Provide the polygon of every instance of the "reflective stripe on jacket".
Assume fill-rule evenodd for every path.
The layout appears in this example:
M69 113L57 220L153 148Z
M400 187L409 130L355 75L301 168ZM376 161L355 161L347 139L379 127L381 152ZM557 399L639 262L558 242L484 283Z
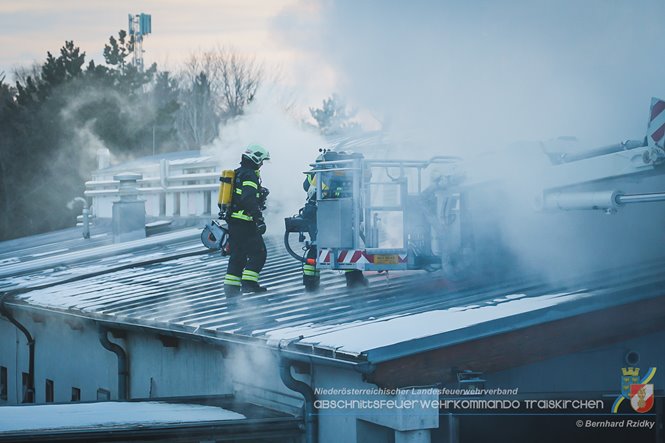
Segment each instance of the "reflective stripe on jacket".
M259 172L258 170L245 167L236 168L235 183L235 191L232 200L231 207L232 211L230 217L234 219L246 221L253 221L255 217L259 217L261 214L259 203L260 190L261 186Z

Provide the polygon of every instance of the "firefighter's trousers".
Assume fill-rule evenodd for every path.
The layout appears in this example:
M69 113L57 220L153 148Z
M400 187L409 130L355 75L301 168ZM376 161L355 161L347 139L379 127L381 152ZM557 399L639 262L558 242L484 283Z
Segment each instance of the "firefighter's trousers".
M308 291L313 291L319 288L320 282L320 270L316 267L317 253L317 248L313 245L307 252L306 257L306 261L303 265L303 284ZM351 288L359 286L367 286L367 281L360 270L344 270L347 287Z
M231 219L228 223L229 231L229 238L230 256L224 284L234 286L241 286L241 281L258 282L259 275L265 263L267 255L266 247L262 237L257 231L255 222L251 221L243 221Z

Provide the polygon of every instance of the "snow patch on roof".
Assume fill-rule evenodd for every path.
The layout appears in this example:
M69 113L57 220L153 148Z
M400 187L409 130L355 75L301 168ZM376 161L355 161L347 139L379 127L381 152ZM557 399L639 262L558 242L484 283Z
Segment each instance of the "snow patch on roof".
M298 328L290 327L266 332L271 343L297 342L303 344L332 348L351 354L360 354L370 350L425 337L441 334L490 321L514 316L551 307L590 296L587 292L576 292L574 293L561 293L532 297L506 297L502 303L490 306L482 306L473 305L433 311L387 319L383 318L376 321L366 321L337 325L320 325L308 324Z
M22 406L3 406L0 415L0 432L57 429L70 429L93 428L134 425L187 423L228 420L238 420L245 419L244 415L217 407L187 404L172 404L157 402L104 402L98 403Z

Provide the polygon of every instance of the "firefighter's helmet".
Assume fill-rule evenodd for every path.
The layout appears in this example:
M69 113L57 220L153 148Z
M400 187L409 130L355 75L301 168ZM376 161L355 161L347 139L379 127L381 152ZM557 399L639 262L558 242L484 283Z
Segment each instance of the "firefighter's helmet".
M266 160L270 160L270 155L268 151L262 146L258 144L249 144L246 148L242 155L243 157L248 159L255 163L255 164L259 165Z

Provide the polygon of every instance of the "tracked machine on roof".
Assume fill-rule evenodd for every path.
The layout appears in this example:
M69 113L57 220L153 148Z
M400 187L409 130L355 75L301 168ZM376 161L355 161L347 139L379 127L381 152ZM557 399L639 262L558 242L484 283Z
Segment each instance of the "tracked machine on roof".
M285 246L294 258L323 270L399 271L412 270L441 271L446 279L499 279L530 268L577 266L581 263L591 268L613 266L660 256L665 250L665 204L665 176L664 172L665 102L652 98L647 136L642 140L629 140L610 146L573 152L540 147L537 153L538 161L532 161L533 151L527 154L485 156L470 162L455 157L439 156L426 161L371 159L339 151L332 161L324 157L310 165L312 169L304 173L315 175L317 214L314 227L302 213L286 219ZM334 197L324 191L324 183L336 182L345 192ZM307 254L309 248L316 248L315 259ZM302 253L293 245L301 243Z
M534 149L488 154L469 160L448 156L439 156L426 160L366 159L362 154L337 151L316 161L306 173L316 177L315 198L318 213L314 223L301 213L285 220L284 245L295 260L314 265L319 270L388 272L414 270L439 271L446 280L498 280L526 271L548 269L574 272L581 268L596 270L644 262L665 256L665 101L653 98L651 104L646 137L597 148L571 151L562 142L554 145L540 144ZM201 233L201 241L207 248L228 251L226 227L221 214L220 219L209 222ZM222 209L230 191L228 177L221 176L219 203ZM324 192L324 183L336 183L344 192L334 195Z

